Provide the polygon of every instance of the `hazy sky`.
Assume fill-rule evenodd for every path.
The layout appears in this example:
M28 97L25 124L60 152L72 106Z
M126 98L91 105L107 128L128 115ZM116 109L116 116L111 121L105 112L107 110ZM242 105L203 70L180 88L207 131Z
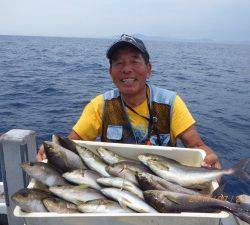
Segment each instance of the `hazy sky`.
M221 41L225 40L240 41L250 41L250 0L122 0L21 0L0 0L0 34L36 35L49 36L93 37L104 37L116 35L123 33L133 34L138 33L154 36L161 36L173 38L188 38L192 39L203 38L207 38Z

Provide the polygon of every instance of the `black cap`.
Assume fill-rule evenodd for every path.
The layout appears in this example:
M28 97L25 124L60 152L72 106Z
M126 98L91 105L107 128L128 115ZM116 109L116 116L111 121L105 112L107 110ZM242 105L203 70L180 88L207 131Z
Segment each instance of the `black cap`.
M109 60L110 58L111 60L112 56L116 50L123 46L127 46L125 45L131 46L137 49L149 60L149 54L144 44L140 39L124 34L122 34L119 40L113 43L108 49L106 55Z

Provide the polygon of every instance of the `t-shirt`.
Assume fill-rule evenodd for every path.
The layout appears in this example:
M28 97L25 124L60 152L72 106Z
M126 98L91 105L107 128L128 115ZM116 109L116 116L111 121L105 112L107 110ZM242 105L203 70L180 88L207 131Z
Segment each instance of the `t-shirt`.
M96 138L101 136L102 128L102 116L103 106L104 102L103 95L99 95L93 99L87 104L82 113L79 119L75 125L74 124L73 130L84 140L94 141ZM195 121L182 99L177 95L176 96L173 105L173 112L170 124L170 134L172 139L175 143L177 136L195 123ZM124 107L127 113L135 134L143 137L147 134L148 121L144 118L140 116L148 117L149 113L147 102L146 98L145 101L139 105L133 108L138 114L137 114L128 108Z

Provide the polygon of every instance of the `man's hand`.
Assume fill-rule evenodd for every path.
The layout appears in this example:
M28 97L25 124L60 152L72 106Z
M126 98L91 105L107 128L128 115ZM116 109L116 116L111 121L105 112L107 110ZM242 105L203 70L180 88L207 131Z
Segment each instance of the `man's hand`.
M198 148L203 150L206 152L206 156L202 164L202 166L207 167L217 168L220 169L221 167L218 156L216 155L212 149L205 145L196 129L195 129L194 125L192 126L183 132L179 135L178 134L178 138L180 138L185 146L185 147L192 148Z
M47 158L45 153L44 146L45 145L41 145L37 153L36 157L36 161L40 162Z
M203 162L202 161L202 166L207 167L211 167L219 169L221 169L221 164L220 164L218 156L213 152L211 152L207 154Z

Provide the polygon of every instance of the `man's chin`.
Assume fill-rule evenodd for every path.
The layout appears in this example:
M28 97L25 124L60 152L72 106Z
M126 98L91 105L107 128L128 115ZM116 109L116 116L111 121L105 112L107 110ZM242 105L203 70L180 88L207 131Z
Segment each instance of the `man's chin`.
M126 88L118 88L120 92L124 95L133 95L137 93L137 92L136 88L130 87Z

